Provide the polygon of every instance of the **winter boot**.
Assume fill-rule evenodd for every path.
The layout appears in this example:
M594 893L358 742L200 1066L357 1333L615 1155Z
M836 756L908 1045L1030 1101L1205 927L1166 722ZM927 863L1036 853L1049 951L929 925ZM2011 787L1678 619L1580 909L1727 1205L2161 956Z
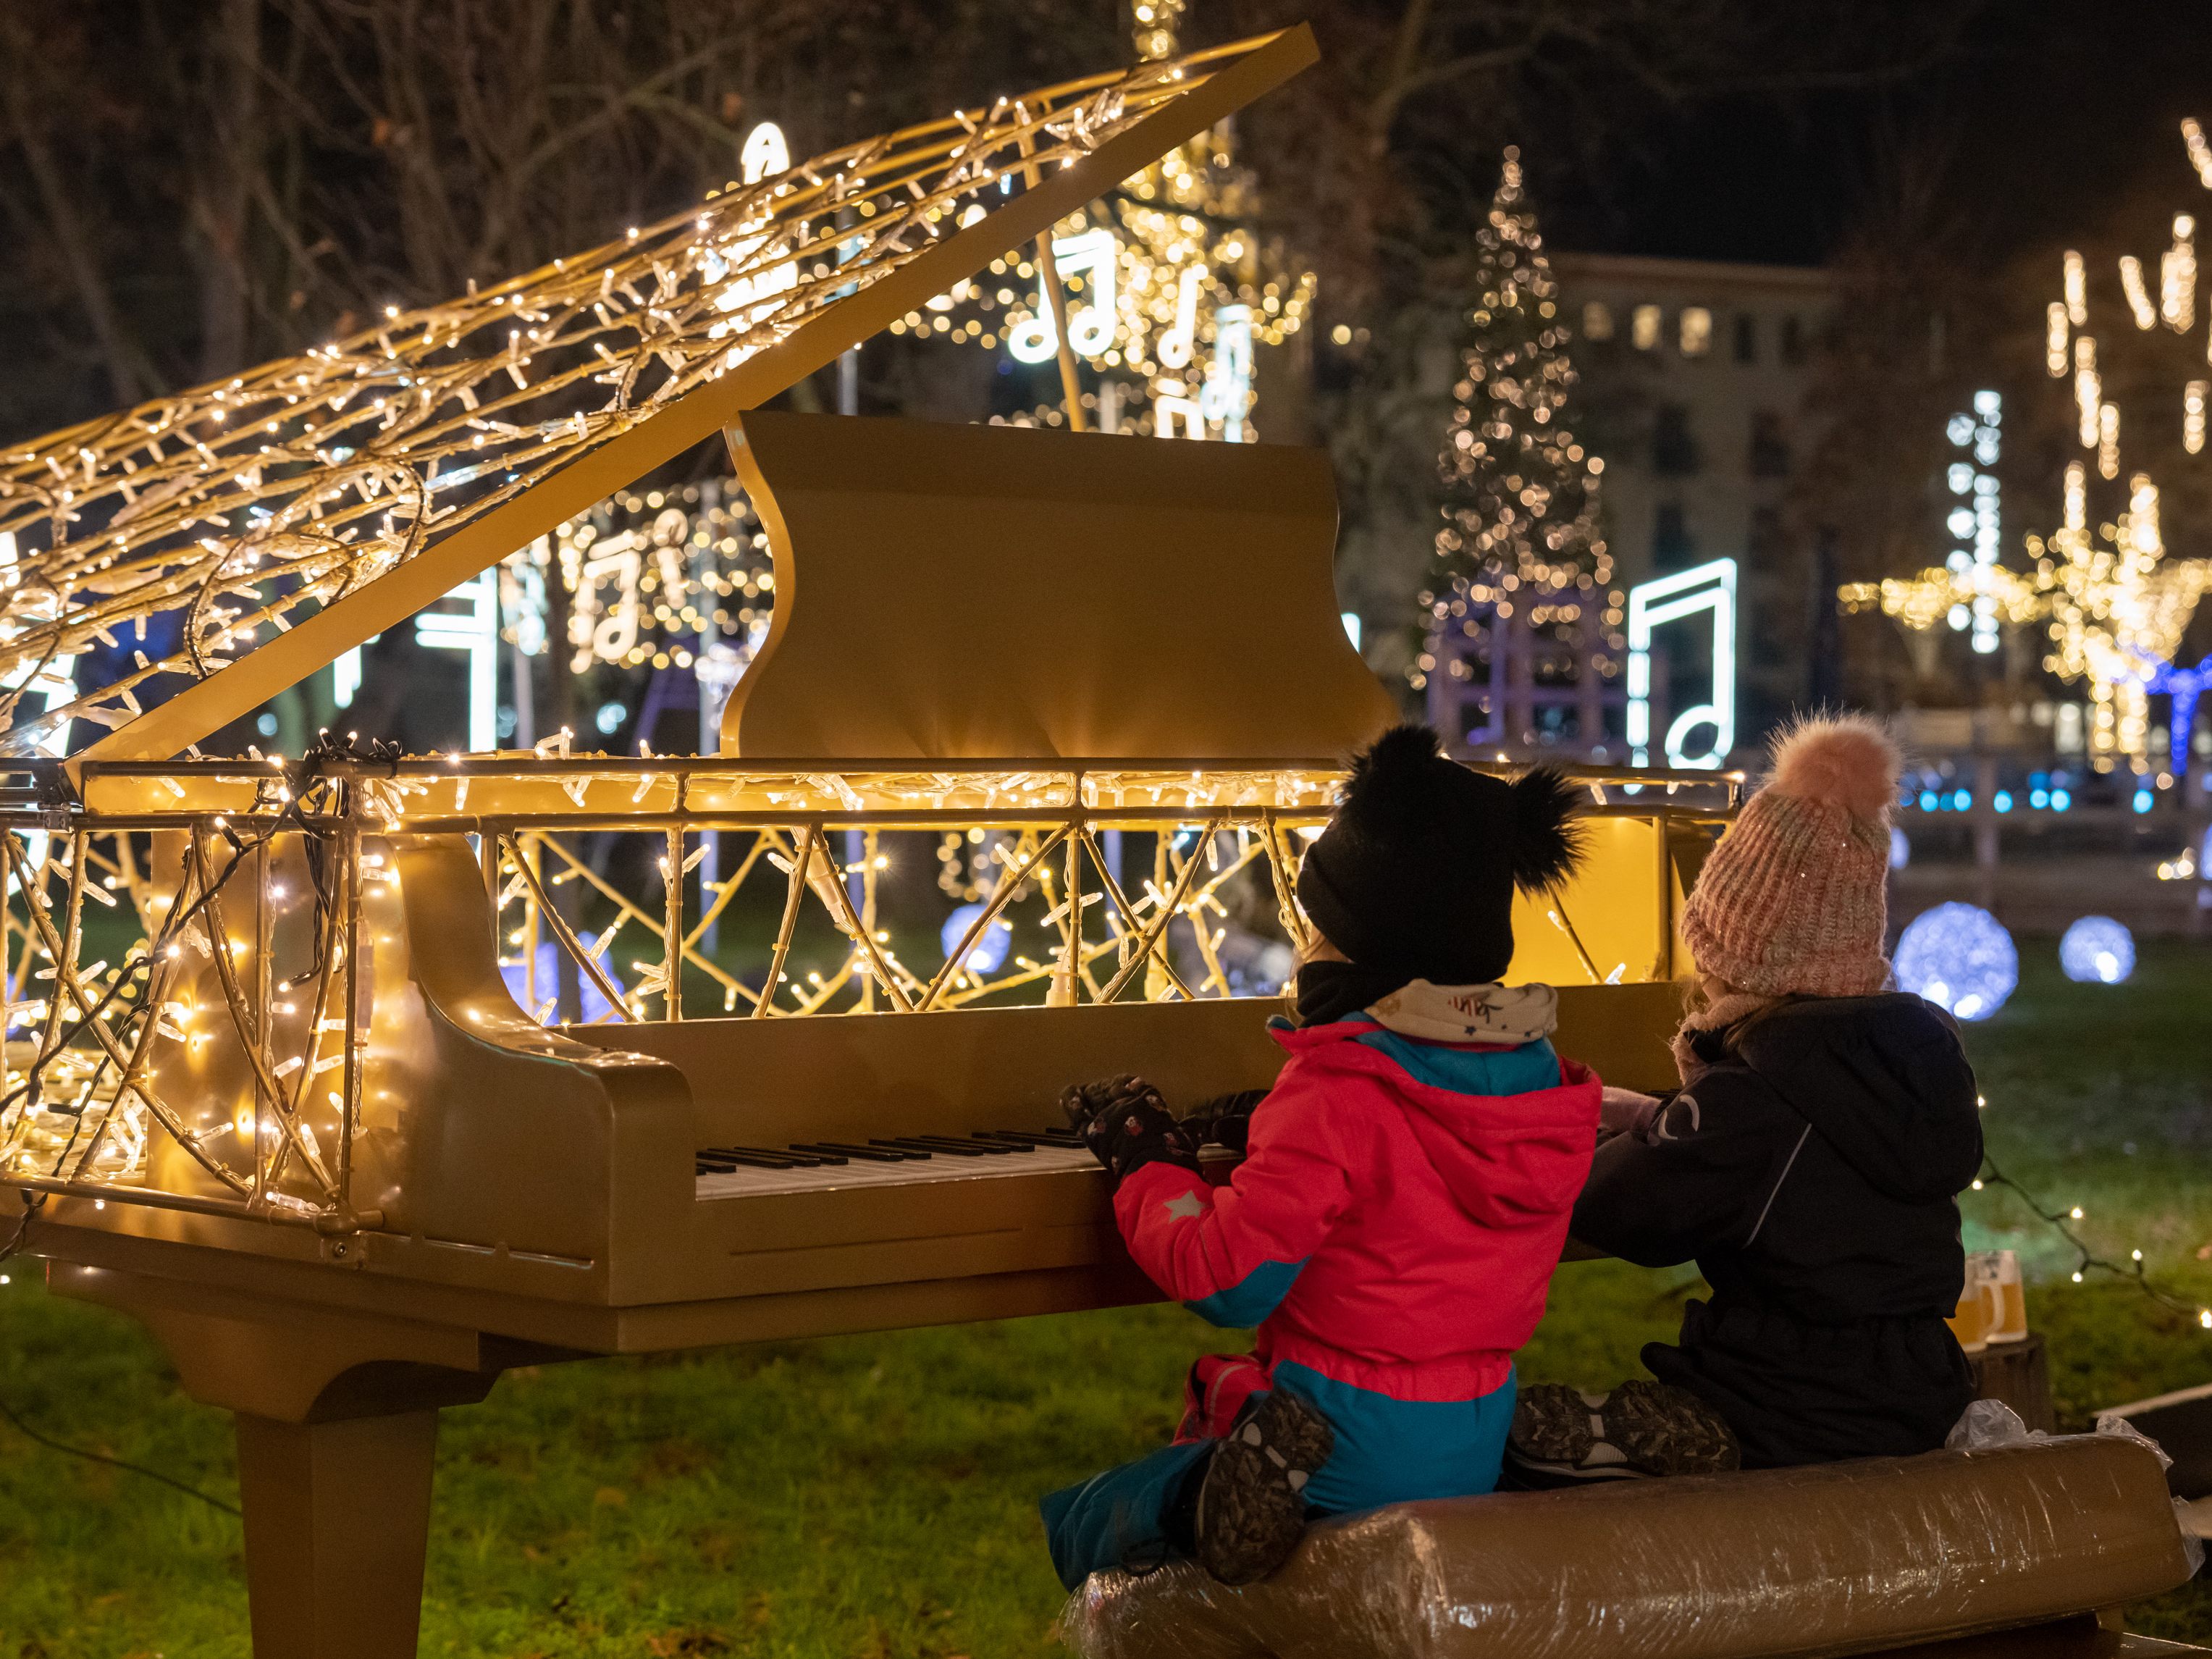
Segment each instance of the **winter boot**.
M1534 1385L1519 1392L1508 1443L1508 1460L1516 1486L1543 1487L1613 1479L1732 1471L1740 1466L1740 1451L1732 1429L1713 1407L1686 1390L1649 1381L1634 1379L1602 1395L1555 1384Z
M1255 1582L1274 1572L1296 1549L1305 1523L1304 1488L1334 1450L1334 1431L1325 1418L1305 1401L1279 1389L1260 1396L1241 1414L1228 1437L1214 1445L1198 1495L1194 1531L1196 1558L1214 1579L1233 1587Z

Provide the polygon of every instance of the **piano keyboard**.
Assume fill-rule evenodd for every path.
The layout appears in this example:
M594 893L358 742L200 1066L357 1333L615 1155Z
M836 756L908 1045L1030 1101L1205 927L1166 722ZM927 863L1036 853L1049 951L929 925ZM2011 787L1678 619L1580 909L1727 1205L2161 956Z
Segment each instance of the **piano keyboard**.
M1094 1157L1069 1130L979 1132L967 1136L933 1135L800 1143L782 1148L732 1146L703 1149L695 1156L696 1196L703 1200L977 1179L1097 1168Z

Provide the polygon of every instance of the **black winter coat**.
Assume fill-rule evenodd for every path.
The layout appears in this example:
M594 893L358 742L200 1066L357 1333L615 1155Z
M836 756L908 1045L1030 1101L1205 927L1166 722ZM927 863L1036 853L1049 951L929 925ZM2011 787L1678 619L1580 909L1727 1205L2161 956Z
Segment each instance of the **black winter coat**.
M1915 995L1789 1001L1730 1031L1699 1035L1698 1054L1710 1066L1669 1103L1650 1142L1620 1135L1601 1147L1574 1214L1572 1236L1585 1243L1650 1267L1695 1260L1715 1295L1686 1307L1679 1346L1647 1345L1642 1358L1655 1376L1700 1395L1727 1417L1741 1442L1745 1467L1775 1467L1936 1449L1972 1395L1968 1363L1944 1322L1962 1294L1964 1259L1955 1195L1973 1180L1983 1157L1975 1081L1948 1018Z

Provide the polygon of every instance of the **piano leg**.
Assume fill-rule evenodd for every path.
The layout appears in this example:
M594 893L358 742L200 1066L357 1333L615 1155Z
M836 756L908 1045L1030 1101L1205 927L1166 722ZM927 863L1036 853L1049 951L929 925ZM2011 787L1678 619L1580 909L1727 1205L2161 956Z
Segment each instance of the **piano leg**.
M235 1419L254 1659L413 1659L416 1648L437 1423L436 1409L295 1425L239 1412Z
M337 1310L123 1270L52 1261L48 1277L55 1291L124 1310L145 1322L169 1354L189 1395L235 1414L254 1659L415 1659L439 1408L482 1401L504 1368L574 1356L460 1328Z

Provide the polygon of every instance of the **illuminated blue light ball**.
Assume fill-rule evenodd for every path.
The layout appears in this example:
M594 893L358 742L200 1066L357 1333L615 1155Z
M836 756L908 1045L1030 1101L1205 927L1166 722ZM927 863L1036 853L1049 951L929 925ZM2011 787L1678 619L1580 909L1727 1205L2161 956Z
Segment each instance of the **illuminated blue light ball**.
M1893 960L1899 988L1918 994L1962 1020L1982 1020L1996 1013L2017 986L2018 955L2009 933L1988 911L1956 901L1939 905L1918 915L1903 930Z
M980 976L995 972L1004 963L1011 946L1012 927L1000 919L987 928L969 952L963 968L970 974ZM947 919L941 932L941 948L949 960L983 910L982 904L970 902L957 908Z
M1890 842L1888 860L1889 867L1893 870L1903 869L1909 866L1911 856L1910 840L1901 828L1892 826L1890 832Z
M2125 926L2111 917L2093 915L2079 919L2068 928L2060 943L2060 963L2069 980L2087 983L2118 984L2130 978L2136 958L2130 933Z

